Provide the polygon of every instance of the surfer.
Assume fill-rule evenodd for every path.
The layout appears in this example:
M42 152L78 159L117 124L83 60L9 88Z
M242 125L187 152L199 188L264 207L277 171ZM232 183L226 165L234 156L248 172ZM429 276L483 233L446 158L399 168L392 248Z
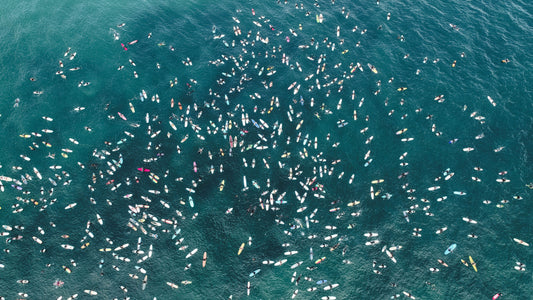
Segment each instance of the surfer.
M53 287L54 286L57 288L62 287L64 284L64 282L58 279L53 283Z

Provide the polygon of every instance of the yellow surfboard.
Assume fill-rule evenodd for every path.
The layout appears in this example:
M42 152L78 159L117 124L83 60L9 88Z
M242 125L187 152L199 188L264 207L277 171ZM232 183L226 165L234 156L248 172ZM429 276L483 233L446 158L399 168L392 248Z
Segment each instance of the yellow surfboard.
M469 259L472 266L477 273L477 268L476 264L473 260L471 256L469 256Z
M323 257L315 261L315 264L319 264L325 260L326 258L327 257Z

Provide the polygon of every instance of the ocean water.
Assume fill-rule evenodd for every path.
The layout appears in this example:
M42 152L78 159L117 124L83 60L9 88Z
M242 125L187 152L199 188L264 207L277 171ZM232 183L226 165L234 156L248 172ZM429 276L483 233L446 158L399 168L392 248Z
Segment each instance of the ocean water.
M0 296L10 299L66 299L77 293L79 298L186 299L289 299L298 291L294 299L388 299L409 293L418 299L489 299L500 291L503 299L529 299L533 285L531 248L514 242L513 237L533 244L531 191L525 184L533 182L531 157L532 105L532 4L526 1L413 1L409 2L335 1L278 2L240 1L151 1L109 2L6 1L2 8L0 38L0 121L3 131L0 152L0 174L6 177L0 203L2 250L0 254ZM156 184L136 168L145 168L160 178ZM402 246L392 251L397 263L387 257L383 247ZM275 201L284 194L285 204L264 205L271 197ZM461 263L474 258L478 271ZM454 242L458 248L448 256L443 253ZM207 254L206 268L201 267L203 252ZM129 206L145 205L135 214ZM238 140L230 151L229 136ZM263 263L285 260L281 266ZM257 268L262 270L253 278L248 275ZM53 285L56 279L65 282L60 288ZM364 245L371 240L380 240L377 245ZM323 289L328 284L339 284L330 290ZM311 190L318 182L322 190ZM98 292L90 297L84 290ZM149 99L140 98L144 89ZM402 216L408 210L409 222ZM233 33L236 25L242 34Z

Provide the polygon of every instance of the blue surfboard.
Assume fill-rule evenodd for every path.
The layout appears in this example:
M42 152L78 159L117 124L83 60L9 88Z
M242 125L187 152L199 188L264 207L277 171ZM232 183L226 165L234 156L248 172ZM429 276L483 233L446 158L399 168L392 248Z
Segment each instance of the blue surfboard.
M451 253L455 250L457 246L456 244L454 244L450 245L445 251L444 254L447 255Z

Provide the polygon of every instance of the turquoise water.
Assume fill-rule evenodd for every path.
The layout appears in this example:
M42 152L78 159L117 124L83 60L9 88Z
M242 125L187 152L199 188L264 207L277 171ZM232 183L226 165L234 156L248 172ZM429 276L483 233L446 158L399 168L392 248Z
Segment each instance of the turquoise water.
M529 83L531 79L531 3L515 0L504 2L325 2L280 3L272 2L138 1L128 3L97 1L87 3L44 1L9 2L4 5L1 24L0 122L4 131L0 162L0 174L19 181L26 173L33 179L20 183L3 181L0 216L6 241L0 256L0 295L9 299L65 299L75 294L89 299L84 289L98 292L93 298L178 299L289 299L297 289L296 299L319 299L330 295L340 299L388 299L405 291L420 299L489 299L499 291L504 299L527 299L532 291L531 249L513 241L514 237L532 244L531 192L525 185L533 181L531 170L532 93ZM315 176L323 192L308 191L303 204L294 195L306 192L301 186ZM286 204L274 204L275 210L260 208L272 191L274 201L284 192ZM470 256L477 262L478 273L460 262ZM323 279L340 286L328 291L315 282ZM402 245L394 253L396 264L381 249ZM155 184L138 167L149 169L160 178ZM123 157L123 163L113 172L107 164ZM134 216L127 206L149 205ZM230 150L229 135L243 143ZM446 256L442 252L455 242L457 250ZM251 121L264 121L270 128L256 128ZM127 244L127 249L105 252L101 250ZM141 236L143 254L133 253ZM287 88L294 82L301 87L297 94ZM287 260L281 267L261 262ZM136 266L146 271L147 287L142 289L143 274ZM138 263L153 245L153 256ZM524 271L515 270L516 261L526 264ZM250 120L244 127L240 118L246 112ZM379 245L365 246L365 241L379 239ZM203 252L207 253L206 268L201 268ZM463 221L463 216L478 221L475 225ZM455 176L444 180L447 167ZM322 14L325 21L317 24L315 15ZM379 233L377 238L364 237L368 232ZM247 275L258 268L262 271L252 278ZM235 36L233 26L238 26L243 34ZM61 244L74 245L74 250L62 249ZM192 249L199 249L190 259L185 257ZM58 279L64 281L62 288L52 285ZM145 90L149 99L141 100L140 91ZM132 217L136 231L126 226ZM420 237L413 236L413 228L420 228ZM283 53L290 59L288 65L282 63ZM408 223L402 215L411 208ZM357 62L364 69L351 72ZM246 243L241 255L237 255L240 244ZM442 104L432 99L444 94ZM221 180L225 181L224 191L218 191ZM190 122L202 128L195 133ZM295 271L299 282L290 282ZM249 189L243 191L245 175ZM113 253L130 261L115 259ZM43 175L38 180L34 167ZM173 290L166 282L180 286ZM247 281L252 286L247 297ZM377 195L370 197L370 186Z

